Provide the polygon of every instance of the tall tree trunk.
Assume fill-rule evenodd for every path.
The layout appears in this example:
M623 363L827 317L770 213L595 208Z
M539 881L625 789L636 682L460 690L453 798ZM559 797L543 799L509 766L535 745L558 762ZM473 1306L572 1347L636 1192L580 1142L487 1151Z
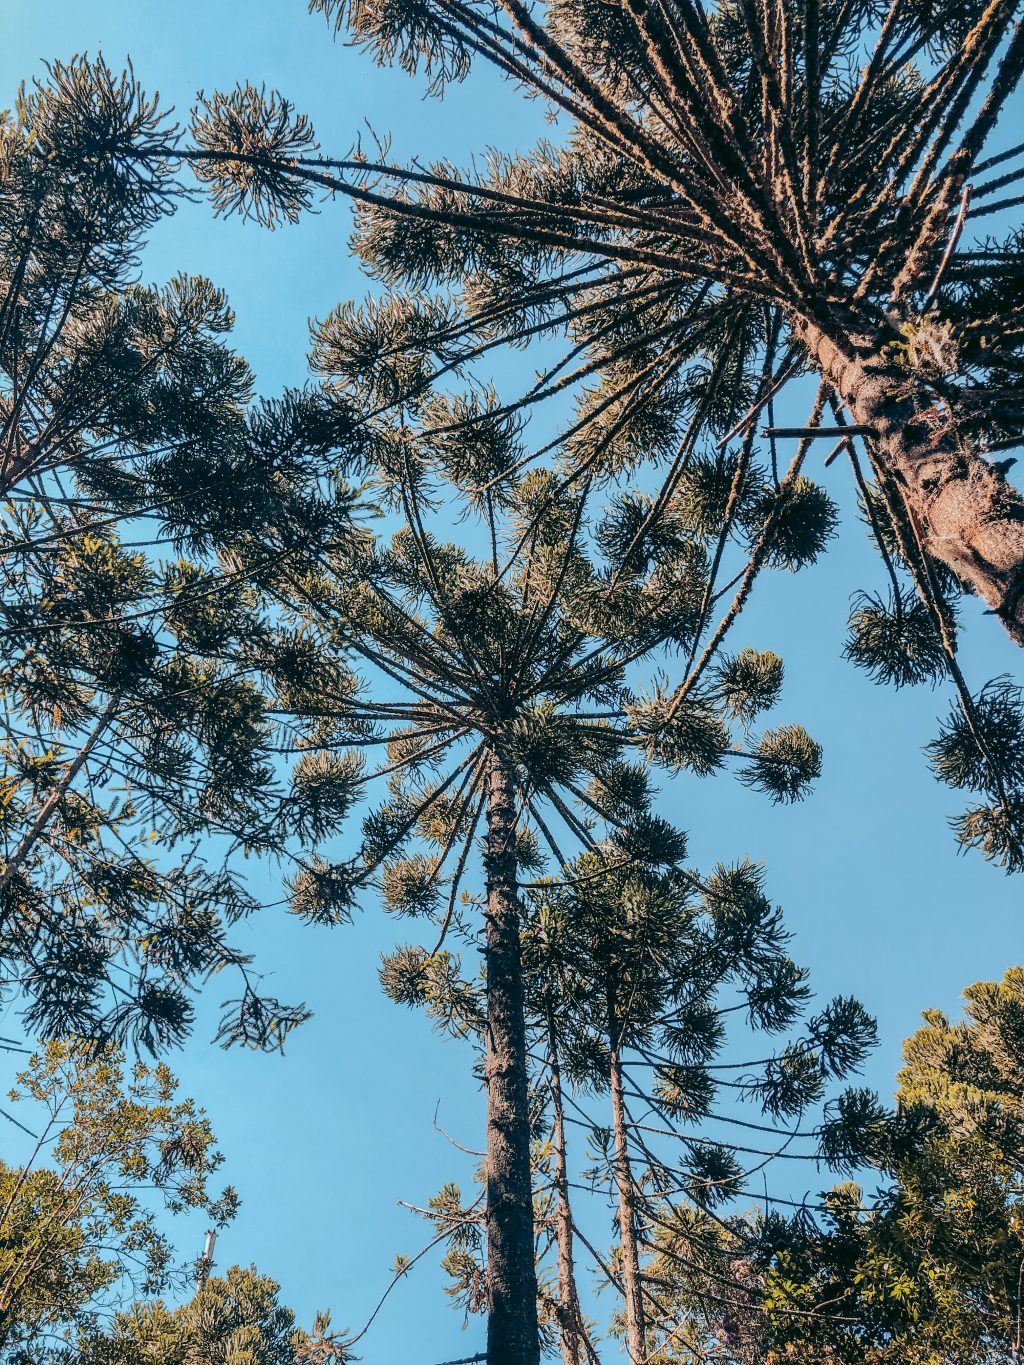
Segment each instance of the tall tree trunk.
M572 1221L567 1168L564 1114L559 1061L553 1012L549 1005L548 1024L550 1079L553 1115L554 1187L556 1202L556 1236L558 1275L558 1306L562 1365L579 1365L581 1344L581 1315L575 1276Z
M621 1040L613 1009L609 1002L610 1077L615 1155L615 1174L618 1196L618 1221L621 1247L623 1288L624 1292L627 1354L632 1365L643 1365L646 1359L645 1315L639 1261L635 1208L635 1191L631 1160L629 1156L620 1046Z
M520 944L520 909L517 891L516 825L512 778L507 766L498 755L491 756L485 861L487 895L486 918L486 1004L485 1076L487 1090L486 1199L488 1320L487 1365L539 1365L539 1352L524 1002Z
M855 422L874 429L871 445L884 468L899 484L923 546L931 556L947 565L963 584L973 589L1003 622L1014 641L1024 645L1024 499L1002 474L960 438L954 418L914 370L885 363L878 338L858 334L856 326L804 319L794 323L794 331L823 377L832 385L849 408Z

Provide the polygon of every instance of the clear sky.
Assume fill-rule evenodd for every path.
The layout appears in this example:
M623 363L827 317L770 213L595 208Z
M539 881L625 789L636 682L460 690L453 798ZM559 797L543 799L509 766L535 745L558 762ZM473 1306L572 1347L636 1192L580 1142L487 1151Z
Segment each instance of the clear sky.
M849 597L860 586L878 586L883 572L856 517L847 468L838 461L829 471L811 468L844 510L841 534L828 556L797 578L765 578L734 642L781 652L788 672L778 720L798 719L825 747L825 772L811 800L795 808L774 808L724 774L711 781L683 780L664 788L664 809L691 834L691 860L698 867L748 854L767 863L770 894L784 907L796 959L810 967L818 995L856 993L879 1020L882 1044L867 1070L870 1083L890 1093L902 1041L926 1006L955 1010L962 986L1021 962L1022 883L957 850L945 822L959 811L957 795L934 783L921 754L949 700L922 688L898 693L876 687L840 658ZM386 1283L395 1251L413 1253L427 1236L396 1199L420 1204L446 1179L465 1175L468 1161L431 1128L433 1117L466 1147L481 1146L483 1100L466 1074L466 1054L379 995L377 957L395 941L395 927L370 905L351 927L329 933L305 928L272 909L242 932L282 999L304 998L316 1013L281 1058L221 1052L206 1044L208 1019L175 1065L187 1090L207 1106L227 1154L226 1173L243 1195L243 1213L217 1246L220 1264L253 1262L282 1282L284 1298L307 1322L316 1308L330 1306L338 1326L360 1324ZM489 145L525 149L545 128L542 111L490 77L475 79L440 102L421 102L417 86L398 72L377 72L365 57L332 43L321 19L306 14L303 0L0 0L0 108L46 59L101 51L114 67L130 55L140 81L185 113L196 91L228 87L241 78L278 88L311 117L325 149L341 155L367 126L394 134L394 155L460 159ZM146 259L146 277L156 283L179 269L207 275L226 289L237 312L237 345L254 366L265 394L305 378L306 320L367 289L346 249L348 211L340 204L276 234L213 219L200 202L159 226ZM463 1334L432 1269L418 1270L397 1290L359 1350L368 1365L428 1365L481 1350L482 1324L475 1320ZM972 682L1020 670L1021 653L976 608L968 611L964 661ZM797 422L803 411L776 415Z

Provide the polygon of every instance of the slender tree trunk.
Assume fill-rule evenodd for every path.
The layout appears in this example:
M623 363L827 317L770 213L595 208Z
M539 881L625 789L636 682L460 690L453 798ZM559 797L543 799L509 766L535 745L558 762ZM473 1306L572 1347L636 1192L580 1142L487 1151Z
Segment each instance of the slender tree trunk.
M553 1014L549 1006L548 1023L550 1079L553 1114L554 1184L556 1203L556 1234L558 1277L558 1306L562 1365L579 1365L581 1344L581 1315L575 1276L572 1220L568 1181L564 1114L559 1062Z
M494 754L490 770L485 861L487 887L486 932L487 1015L485 1065L487 1096L486 1204L488 1321L487 1365L539 1365L539 1352L524 1002L520 946L520 908L518 899L515 812L511 775L505 763Z
M636 1226L634 1181L628 1146L619 1031L611 1007L609 1007L610 1077L615 1155L615 1176L618 1195L618 1221L620 1236L625 1313L627 1354L632 1365L642 1365L646 1358L645 1317Z
M954 416L913 370L885 363L878 338L858 335L855 326L838 326L804 319L793 326L814 364L847 404L855 422L873 428L877 435L870 440L877 457L899 485L923 546L931 556L947 565L964 585L973 589L1002 621L1015 642L1024 645L1024 499L1003 475L959 437Z

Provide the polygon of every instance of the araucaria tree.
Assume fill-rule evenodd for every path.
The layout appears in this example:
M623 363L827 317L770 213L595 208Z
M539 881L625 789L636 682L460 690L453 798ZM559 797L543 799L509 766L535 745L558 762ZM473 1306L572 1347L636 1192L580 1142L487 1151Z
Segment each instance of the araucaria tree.
M710 336L727 342L732 384L742 376L755 416L796 368L810 366L864 437L882 489L925 553L981 596L1018 642L1024 643L1024 503L984 452L1022 436L1020 237L956 255L964 218L999 207L995 195L1022 173L986 175L1020 149L985 159L984 150L1024 71L1024 33L1016 0L965 0L937 6L922 0L728 0L708 5L681 0L560 0L539 12L523 0L429 0L425 3L313 0L312 5L380 59L423 71L439 87L485 60L566 117L562 138L518 159L495 158L481 176L383 168L363 217L363 240L395 281L482 279L480 328L519 335L558 315L571 317L591 345L587 363L601 376L604 400L622 409L665 404ZM756 349L766 360L761 378L751 360Z
M1005 478L1007 462L987 458L1023 439L1024 257L1020 233L970 240L969 224L1018 203L1020 146L988 155L1024 67L1024 34L1014 0L933 5L922 0L721 0L562 0L538 10L520 0L313 1L313 7L377 59L423 75L435 93L483 62L543 101L556 117L557 138L522 156L491 154L471 170L372 161L362 149L342 160L320 154L309 122L285 100L244 86L201 103L190 141L167 149L208 183L217 209L271 222L296 217L319 195L347 195L357 206L356 250L384 286L445 301L430 325L440 373L496 347L544 338L559 351L513 410L572 394L575 406L561 434L579 484L653 464L656 477L634 508L628 558L659 554L659 526L701 491L717 534L703 624L674 690L674 706L691 694L767 566L807 562L779 541L801 527L816 539L834 518L830 502L803 471L824 435L845 455L886 571L886 588L859 601L851 617L850 658L895 685L948 678L958 692L953 741L965 762L938 766L942 778L984 794L958 826L959 839L1012 870L1024 865L1022 772L1013 754L1024 724L1016 694L998 686L973 695L957 664L957 597L974 593L1018 641L1024 640L1024 503ZM811 374L818 386L806 427L776 427L775 410ZM772 474L763 498L756 439L762 419ZM780 464L781 443L793 441L792 459Z
M337 399L364 413L364 450L393 535L324 555L307 575L278 573L276 590L305 623L305 668L289 699L325 805L337 813L372 779L387 780L389 797L365 819L360 856L343 862L315 862L294 879L293 909L327 922L346 916L360 886L375 884L389 909L435 923L430 944L402 948L382 966L383 986L396 1001L425 1004L441 1023L481 1035L487 1099L486 1195L488 1354L489 1365L528 1365L538 1354L526 1024L520 941L524 876L548 869L560 876L582 843L598 869L676 865L686 854L683 836L652 811L649 785L624 760L631 751L706 775L735 758L742 779L779 801L798 799L820 769L820 749L798 724L737 741L731 724L747 726L779 697L783 667L776 655L751 651L720 661L698 692L668 718L668 700L658 688L636 690L652 655L691 644L707 589L709 568L703 533L676 521L657 564L620 564L630 516L620 507L590 523L585 488L548 469L505 477L489 492L462 494L517 462L520 426L487 391L446 394L423 386L431 358L413 339L429 331L434 315L405 299L338 309L315 329L313 364ZM483 998L444 946L454 936L483 949ZM479 518L463 546L440 539L457 515ZM483 896L469 894L478 834L482 841ZM364 771L359 750L387 748L382 764ZM395 366L380 360L398 336L408 342ZM366 662L361 677L349 671L353 656ZM483 917L479 935L470 915L475 904Z
M820 1154L810 1117L830 1082L857 1068L874 1042L874 1024L853 999L836 999L807 1021L805 1032L771 1055L743 1059L729 1024L742 1009L762 1054L766 1036L792 1028L810 997L806 974L790 959L781 914L765 895L762 869L747 862L716 868L705 880L686 869L602 868L599 856L586 852L560 882L531 889L525 947L530 1015L539 1043L534 1056L538 1087L550 1112L550 1198L557 1250L556 1318L564 1365L595 1356L577 1289L578 1222L587 1203L578 1172L580 1144L569 1144L566 1131L582 1132L592 1151L590 1182L613 1193L618 1242L611 1267L598 1259L596 1270L622 1293L622 1334L630 1365L702 1355L714 1342L714 1331L736 1311L737 1295L727 1275L738 1257L750 1254L751 1229L734 1211L757 1196L756 1181L776 1155L813 1162ZM704 1312L703 1321L665 1290L684 1281ZM743 1302L739 1309L756 1322L764 1307ZM594 1093L609 1097L604 1116L595 1117ZM780 1316L803 1305L780 1296ZM621 769L633 785L644 783L642 771ZM753 1114L736 1100L757 1106Z
M153 1049L180 1040L192 1023L191 988L209 974L232 966L244 973L238 998L225 1019L224 1036L255 1044L277 1043L303 1011L260 999L245 958L227 942L227 925L257 907L227 856L232 850L276 847L301 828L308 808L276 760L267 693L285 678L294 650L263 610L260 582L278 562L293 563L348 526L349 498L335 477L332 453L346 428L342 412L303 392L254 403L252 373L227 342L233 319L223 294L205 279L179 276L160 289L135 283L147 232L174 207L178 191L161 161L145 159L173 136L130 72L117 77L100 62L55 67L0 120L0 793L0 989L24 1008L29 1032L131 1041Z
M796 1119L869 1045L872 1025L851 1001L825 1009L802 1038L729 1083L719 1011L744 1009L760 1029L788 1027L805 993L755 869L743 864L702 878L684 867L685 836L656 812L651 768L705 777L729 764L773 801L797 800L820 772L820 749L798 724L750 733L781 693L782 662L769 651L723 652L761 571L810 565L836 531L836 507L803 468L823 433L846 455L892 591L857 604L847 652L878 677L898 684L951 677L959 705L929 753L939 777L992 801L965 816L959 837L1012 868L1024 868L1024 702L1008 682L972 696L956 662L954 595L971 591L1024 643L1024 502L986 455L1024 440L1024 239L963 246L965 225L1019 176L984 148L1024 70L1024 35L1015 0L719 0L552 0L314 0L313 6L383 60L425 72L438 90L484 60L564 118L558 141L470 173L321 157L308 122L283 99L245 87L200 102L188 143L126 76L83 61L55 68L0 125L0 532L2 835L0 958L36 1029L159 1047L188 1031L192 983L228 965L243 969L243 993L222 1034L255 1046L279 1041L304 1012L258 999L223 924L254 906L226 857L238 847L292 856L291 909L322 924L346 920L365 887L428 931L383 961L384 990L479 1045L487 1100L483 1274L474 1271L474 1219L449 1189L431 1207L467 1301L487 1308L487 1365L538 1365L543 1311L552 1302L565 1365L594 1354L574 1281L564 1074L610 1094L609 1138L594 1167L616 1193L618 1245L605 1277L622 1288L629 1359L701 1360L736 1337L735 1359L755 1360L769 1333L734 1331L734 1309L767 1324L819 1314L815 1287L773 1282L783 1220L744 1221L714 1205L749 1191L733 1145L695 1130L728 1084L759 1099L769 1119ZM336 310L314 329L318 389L254 405L250 373L224 340L232 322L224 297L202 279L147 290L132 283L145 233L183 190L174 169L185 161L211 189L215 205L275 225L325 192L357 201L357 250L392 296ZM568 348L509 403L479 382L482 355L538 336ZM557 1293L538 1283L535 1132L550 1112ZM871 1132L891 1131L868 1096L849 1095L820 1136L835 1161L873 1156ZM777 429L774 404L810 372L818 385L807 427ZM569 417L540 450L525 446L526 413L561 394ZM374 782L388 788L343 858L330 842ZM373 487L382 534L354 526L353 470ZM463 971L457 945L483 955L483 977ZM631 1098L659 1118L658 1144Z

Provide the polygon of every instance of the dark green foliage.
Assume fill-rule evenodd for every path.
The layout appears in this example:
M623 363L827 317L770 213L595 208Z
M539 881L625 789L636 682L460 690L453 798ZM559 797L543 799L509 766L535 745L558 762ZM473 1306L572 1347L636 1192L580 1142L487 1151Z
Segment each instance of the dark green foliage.
M645 811L649 806L652 796L649 770L640 764L617 760L600 768L593 778L589 794L598 806L613 816L625 817Z
M715 537L725 524L726 512L731 497L735 499L735 518L755 525L757 501L765 496L758 491L759 470L753 466L742 467L737 456L729 451L694 458L681 475L673 501L673 511L692 534L705 538Z
M546 1181L565 1159L566 1123L589 1123L587 1180L618 1202L618 1243L614 1254L624 1294L623 1329L633 1358L640 1339L659 1361L658 1347L676 1341L682 1320L664 1300L673 1283L690 1284L695 1255L708 1249L711 1274L726 1274L746 1233L735 1208L759 1193L760 1174L779 1146L794 1156L786 1126L800 1127L833 1078L857 1069L876 1042L874 1023L853 999L836 999L807 1021L806 1032L772 1056L747 1063L734 1061L736 1041L727 1027L742 1006L753 1030L775 1032L793 1025L808 997L804 974L789 961L780 915L764 894L762 869L747 863L718 868L706 882L677 868L661 873L633 868L600 875L600 857L588 853L576 861L565 884L545 883L532 890L523 948L531 1018L548 1069L537 1087L551 1114L546 1149L554 1146L554 1162L538 1158L538 1177ZM579 1226L582 1185L556 1187L539 1202L559 1237L557 1302L565 1303L563 1239ZM669 1234L686 1223L685 1256L665 1267ZM735 1098L756 1102L758 1118L739 1117ZM611 1113L594 1118L594 1098L608 1094ZM563 1310L561 1344L568 1341ZM718 1246L716 1228L728 1233ZM572 1081L571 1099L562 1091Z
M350 409L310 392L255 402L250 369L229 345L233 318L225 296L207 280L179 275L161 288L138 283L139 255L149 231L183 193L169 170L176 135L133 78L84 59L54 66L0 122L0 492L2 666L0 936L5 985L34 1033L87 1036L156 1050L180 1042L191 1026L195 983L227 967L242 973L242 994L221 1032L254 1045L275 1045L304 1011L259 1000L245 958L227 942L230 924L257 907L229 856L235 849L282 851L289 836L325 835L346 813L356 776L349 761L308 753L285 782L273 712L316 684L294 635L281 630L268 590L315 560L322 547L350 539L353 498L343 476L362 462L362 438Z
M384 512L378 536L339 538L315 563L274 586L285 606L279 628L290 644L286 698L303 755L293 773L291 826L311 844L291 885L293 911L316 922L341 922L365 889L378 892L386 910L415 921L424 938L383 956L380 985L396 1004L423 1009L436 1028L465 1039L482 1055L489 1109L507 1115L511 1088L530 1063L498 1048L494 1033L524 1008L515 983L517 890L538 884L569 900L582 881L595 916L615 923L625 894L639 939L637 967L624 960L611 971L618 991L633 978L651 1002L635 1009L640 1031L648 1009L703 1021L707 1050L681 1042L667 1019L666 1044L678 1052L657 1072L657 1103L674 1112L707 1110L717 1090L710 1063L719 1037L713 996L720 987L743 989L751 1022L772 1028L790 1023L806 992L803 976L784 954L778 915L767 903L736 907L743 927L691 903L694 877L682 871L686 836L659 813L647 758L706 776L736 755L774 799L801 793L813 776L818 751L798 727L766 734L752 759L731 736L778 700L782 661L769 651L744 650L709 669L701 687L685 699L656 681L652 696L637 695L649 663L699 647L712 580L712 548L677 520L655 520L649 543L642 532L651 507L627 496L595 519L593 486L573 477L579 460L614 458L563 439L556 467L517 474L527 428L483 386L457 390L433 375L433 328L444 320L427 306L394 302L336 310L314 329L314 363L323 381L322 400L363 416L358 458ZM451 1233L444 1263L455 1299L473 1312L492 1306L505 1284L481 1266L480 1219L464 1245ZM356 792L377 784L380 799L362 814L359 843L336 863L328 847ZM599 1077L606 1027L595 1018L579 1034L566 1064L579 1076ZM489 1189L504 1171L491 1144L529 1146L530 1113L488 1124ZM482 1215L491 1267L516 1202L493 1196ZM583 956L575 964L580 989L607 980ZM705 1201L718 1197L709 1169L691 1179ZM483 856L487 896L473 894ZM359 678L348 670L354 655L366 665ZM482 949L485 972L466 971ZM352 755L381 754L364 765ZM469 526L455 543L451 527Z
M629 860L657 868L680 863L685 858L687 849L685 835L659 816L643 811L632 815L617 828L612 843L613 860L619 851Z
M280 1303L278 1283L251 1267L232 1265L223 1276L211 1276L190 1300L173 1309L161 1299L139 1302L117 1314L108 1331L91 1333L82 1341L77 1359L81 1365L141 1365L157 1359L161 1365L190 1365L201 1360L204 1365L339 1365L353 1359L339 1335L330 1333L330 1316L318 1313L312 1335L296 1327L294 1313Z
M431 341L455 322L454 311L439 300L389 296L382 300L368 299L362 306L349 302L337 306L325 319L314 324L312 334L311 367L314 373L324 376L332 386L357 385L371 407L413 402L428 386L432 376L431 359L436 350Z
M748 1088L760 1101L766 1113L777 1119L794 1119L819 1100L824 1092L824 1080L821 1064L817 1056L805 1047L791 1046L767 1063L764 1077L750 1082Z
M850 631L844 651L847 658L867 671L876 681L900 687L925 682L937 683L947 672L946 658L932 616L927 607L910 592L900 589L898 593L890 592L888 599L866 593L858 594L850 619Z
M355 888L359 881L359 873L349 864L326 864L315 857L294 878L290 887L290 907L293 913L309 922L330 925L350 921Z
M866 1013L860 1002L851 997L840 997L830 1002L822 1012L811 1019L808 1025L810 1038L826 1069L832 1076L840 1077L860 1067L877 1041L875 1023Z
M681 517L667 514L651 519L653 500L634 494L626 494L610 500L595 528L595 542L604 556L615 569L630 567L641 573L646 573L652 563L670 559L690 543L689 532Z
M748 534L752 539L761 534L763 528L768 527L766 562L772 565L795 571L815 562L835 534L838 521L838 510L823 488L801 475L782 489L777 490L767 487L753 500L745 517Z
M633 708L634 722L641 734L649 735L648 750L649 757L676 771L688 768L701 776L706 776L721 766L731 746L731 736L723 719L711 703L699 699L684 701L671 716L670 699L657 695Z
M216 93L208 99L201 96L191 124L196 146L203 155L192 162L197 176L209 185L216 213L240 212L271 228L282 222L295 222L314 199L310 185L281 174L273 164L278 161L289 162L317 151L310 121L278 94L244 84L226 94Z
M322 13L337 31L351 24L356 41L366 46L380 61L397 61L409 72L423 69L439 88L449 81L463 78L469 69L470 49L455 36L446 33L433 19L427 6L421 5L411 8L400 0L387 0L382 4L356 0L314 0L310 7Z
M890 578L887 603L875 593L858 600L846 653L882 682L957 680L951 598L966 588L1024 640L1015 587L1024 555L1022 499L984 459L1022 435L1021 233L972 240L971 220L1020 203L1019 148L985 154L1024 70L1024 42L1014 4L802 4L629 5L562 0L537 13L515 0L490 8L473 0L392 0L386 5L317 0L312 7L378 61L424 74L433 93L485 62L560 115L560 138L515 155L481 154L471 169L318 158L308 129L278 96L267 96L261 122L253 92L236 92L201 111L199 166L215 144L238 159L217 169L218 204L271 219L323 188L357 198L356 248L368 269L400 297L364 313L349 348L324 324L340 373L364 356L380 360L379 403L413 404L432 376L468 368L495 345L561 345L530 391L498 411L512 420L548 397L572 396L560 443L567 478L606 482L649 461L660 471L658 494L615 496L597 536L612 577L580 619L592 623L612 611L643 653L643 623L659 610L632 579L657 563L674 573L683 536L705 546L707 565L672 605L663 638L679 644L687 665L675 693L697 700L696 686L764 571L813 564L838 529L834 502L803 470L816 445L793 436L757 436L811 372L821 380L808 422L857 424L844 448ZM456 463L494 500L514 487L536 454L510 443L488 468L461 454ZM459 439L496 419L489 400L458 410ZM715 737L706 734L697 761L714 765ZM384 319L395 322L395 347L382 344Z
M774 704L781 686L782 663L778 656L745 651L735 660L725 660L718 670L717 683L704 694L676 702L659 692L631 704L629 714L649 758L674 772L688 769L704 777L721 767L730 754L741 752L726 723L735 716L746 725L760 709ZM740 780L767 793L775 802L801 800L821 771L821 749L799 725L788 725L764 732L738 774Z
M785 949L787 938L779 913L763 895L763 869L747 863L718 868L704 883L690 873L634 869L595 876L602 862L592 853L575 861L570 885L544 884L530 895L532 916L525 943L530 983L539 1019L549 999L555 999L561 1049L568 1060L578 1054L581 1067L602 1054L588 1043L588 1031L595 1028L607 1047L608 1009L621 1016L621 1046L669 1055L677 1079L684 1069L692 1085L701 1074L710 1082L714 1056L722 1042L722 1018L714 1001L728 987L741 993L755 1028L776 1031L794 1022L808 996L804 972L777 971L771 1007L765 993L775 962L791 968ZM830 1074L843 1074L860 1065L874 1038L874 1026L855 1001L838 999L808 1023L809 1037L798 1051L811 1059L820 1083Z
M697 1207L708 1208L729 1201L734 1197L734 1191L742 1185L745 1174L737 1157L726 1148L714 1143L695 1145L687 1157L685 1172L688 1196Z
M970 808L952 823L962 847L979 849L985 857L1010 873L1024 869L1024 724L1021 690L1006 677L993 680L974 698L962 692L960 708L951 712L937 737L925 749L936 776L953 788L985 793L992 803Z
M765 792L777 803L802 799L811 783L820 776L822 749L800 725L788 725L763 733L750 763L738 773L742 781Z
M432 914L437 910L441 894L436 884L436 870L435 861L423 855L417 855L410 859L398 860L393 859L385 865L381 880L385 908L414 917Z
M324 380L324 400L365 415L360 446L374 482L401 520L388 537L343 542L290 591L296 626L319 674L316 687L286 695L309 729L311 751L296 767L293 787L311 843L323 843L346 811L351 791L375 776L351 754L386 747L387 795L363 818L360 873L316 863L295 880L295 909L311 918L344 915L360 886L379 878L386 905L402 913L436 918L443 932L462 923L457 894L483 817L486 757L495 751L509 764L524 805L517 838L524 867L538 873L570 843L604 824L611 855L665 867L683 857L681 837L652 813L646 771L627 759L631 748L707 775L734 752L728 720L748 721L778 698L783 666L775 654L746 651L718 666L703 692L669 720L670 695L639 702L624 684L625 668L636 659L695 644L709 572L706 550L680 527L658 520L655 541L637 558L628 547L647 511L627 497L592 527L588 500L553 472L537 469L487 485L520 458L523 427L485 391L452 392L432 386L426 360L448 313L428 302L395 300L336 310L314 330L313 362ZM804 786L812 764L768 735L772 777L760 782L774 794L786 766L790 793ZM482 522L483 555L438 538L451 523L454 506ZM350 679L346 662L354 651L394 685L382 693Z
M896 683L949 671L962 705L931 751L940 776L992 799L967 836L1013 864L1017 697L988 690L974 703L956 673L948 585L930 561L942 555L999 610L1006 604L977 565L929 523L945 484L979 476L977 447L1020 435L1013 340L986 363L976 334L959 357L953 318L958 307L971 339L970 276L927 294L990 118L1019 77L1023 51L1009 2L991 4L962 52L976 10L929 5L614 6L571 0L534 12L514 0L362 4L326 1L316 7L380 59L425 72L436 90L485 58L570 116L561 144L480 162L472 174L318 160L310 127L280 98L245 88L203 105L189 157L214 187L216 206L272 222L294 218L319 190L359 191L357 249L377 278L418 298L330 316L316 339L327 406L365 419L355 450L402 526L390 544L336 546L286 581L297 629L307 605L321 653L356 652L389 682L371 696L343 680L303 706L310 754L292 790L310 837L324 842L351 802L355 775L326 756L377 741L388 746L388 798L367 820L348 894L375 880L393 908L437 920L437 947L402 950L381 972L389 993L474 1033L480 1021L451 1003L470 989L441 948L449 932L473 943L478 929L459 893L494 774L506 775L518 801L508 848L523 848L532 868L565 879L580 863L563 850L582 844L599 894L612 877L633 877L629 896L604 916L634 912L664 966L675 950L642 895L685 846L629 779L603 793L603 776L637 746L649 760L707 775L739 752L742 779L780 802L798 797L820 770L820 750L798 725L776 726L741 750L731 732L777 699L778 661L718 654L762 570L812 564L836 529L832 500L802 473L808 442L780 475L778 437L755 453L755 427L781 382L810 367L824 374L813 422L833 396L871 430L881 387L903 436L868 436L865 446L885 509L867 509L892 578L892 621L863 614L850 655ZM784 1028L805 989L755 874L739 867L705 890L700 967L743 975L750 1020ZM552 471L531 470L518 403L507 409L485 388L454 397L437 386L500 341L521 345L531 333L567 338L573 373L560 360L540 375L528 403L570 389L574 399ZM839 1004L743 1082L770 1115L796 1119L862 1051L868 1032L856 1010ZM670 1118L709 1112L717 1091L699 1045L660 1065L658 1103ZM713 1258L738 1230L672 1207L661 1252ZM588 538L591 490L646 460L665 476L658 496L619 499ZM720 1146L678 1164L693 1202L709 1204L736 1176ZM473 548L448 545L438 516L452 482L483 527ZM683 660L681 680L638 697L640 666L673 650ZM606 1001L602 1024L611 1058L635 1021ZM471 1251L455 1247L450 1271L467 1306L475 1283ZM983 513L1013 526L1020 500L998 484ZM761 1344L721 1313L720 1356L741 1339L751 1360ZM734 1262L725 1287L756 1288L763 1268ZM702 993L672 1002L712 1034ZM669 1181L660 1159L645 1152L650 1189ZM925 459L939 470L937 492L913 482ZM901 573L909 575L925 607L912 621ZM243 742L259 720L237 695ZM979 99L1004 46L995 99ZM579 1074L593 1074L595 1047L580 1045ZM640 971L620 956L605 983ZM296 881L298 911L320 906ZM684 1333L675 1356L708 1344ZM636 1222L621 1214L623 1255Z
M341 825L350 809L356 794L363 768L362 756L353 751L340 754L319 751L305 754L295 764L292 775L291 809L295 811L294 821L298 837L315 844Z
M1006 678L1000 678L987 685L974 701L969 718L957 709L951 712L937 739L928 746L929 760L941 780L951 786L995 793L1002 784L1019 785L1024 779L1024 712L1021 689Z
M428 954L421 948L404 946L383 957L379 975L385 994L397 1004L424 1008L436 1027L457 1036L478 1036L485 1021L484 1003L479 985L462 978L460 958L446 951L438 951Z
M748 726L762 710L770 709L779 698L783 680L783 664L779 656L770 651L761 652L745 648L737 656L723 658L716 668L717 681L726 707L730 715Z
M1001 867L1009 874L1024 870L1024 796L1014 795L1003 798L997 805L970 808L953 822L954 831L963 847L977 849L990 861Z
M820 1135L821 1150L833 1169L854 1171L865 1163L882 1158L889 1148L889 1115L873 1091L853 1088L844 1092L830 1106L826 1122L822 1125Z

